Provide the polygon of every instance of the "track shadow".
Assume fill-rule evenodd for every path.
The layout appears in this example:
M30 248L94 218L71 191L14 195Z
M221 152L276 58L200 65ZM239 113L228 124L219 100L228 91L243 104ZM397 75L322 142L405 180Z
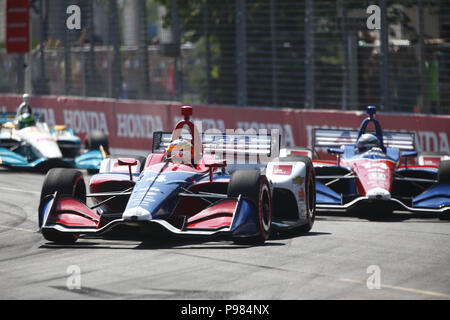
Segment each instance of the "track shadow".
M224 249L243 249L255 247L274 246L283 246L286 244L278 242L267 241L263 244L259 245L248 245L236 244L229 240L222 240L224 241L209 239L178 239L173 239L166 240L154 239L148 239L142 242L135 249L145 250L150 249L201 249L199 250L206 249L210 250L219 249L217 250Z
M40 171L35 169L29 168L22 168L6 167L2 167L1 166L0 171L2 175L15 174L13 175L19 174L21 173L34 175L39 176L45 175L45 172Z
M415 213L394 211L393 213L388 213L364 212L348 211L350 212L321 212L316 214L320 221L323 216L324 220L329 220L328 218L338 217L341 218L355 218L361 220L371 221L376 222L402 222L414 219L434 220L439 219L440 215L433 213ZM438 220L443 222L445 220Z
M299 230L293 229L294 230L281 231L275 232L271 235L270 240L283 240L301 237L312 237L319 236L332 235L332 233L326 232L314 232L312 231L305 233Z
M234 244L230 239L212 238L182 238L171 235L164 237L160 236L142 235L131 234L131 235L122 234L104 238L93 238L83 237L73 244L59 244L48 242L38 247L42 249L117 249L134 250L177 249L242 249L254 247L269 246L284 246L285 244L280 242L276 242L271 239L260 245L250 245Z

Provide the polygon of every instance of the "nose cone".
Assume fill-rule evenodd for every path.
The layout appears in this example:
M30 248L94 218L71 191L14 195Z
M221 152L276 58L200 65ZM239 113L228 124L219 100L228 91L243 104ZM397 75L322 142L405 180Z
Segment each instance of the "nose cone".
M122 218L126 221L148 221L152 219L151 215L149 211L141 207L135 207L125 211L122 216Z
M366 195L369 199L376 199L387 200L391 199L391 195L390 192L382 188L377 187L377 188L372 189L367 192Z

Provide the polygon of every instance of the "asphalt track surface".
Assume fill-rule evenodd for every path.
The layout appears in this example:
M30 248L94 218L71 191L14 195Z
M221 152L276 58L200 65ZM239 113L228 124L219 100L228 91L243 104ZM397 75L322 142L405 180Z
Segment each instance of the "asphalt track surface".
M0 299L225 299L288 300L307 299L450 299L450 224L433 216L420 216L400 213L389 219L323 214L319 215L311 232L305 235L293 233L277 235L261 246L238 246L229 241L213 241L140 238L132 240L112 239L79 239L74 246L58 246L45 241L37 231L37 212L41 187L44 178L42 174L14 172L0 169ZM378 273L381 288L369 289L368 284L377 285L373 280ZM79 282L73 280L74 270L80 274Z

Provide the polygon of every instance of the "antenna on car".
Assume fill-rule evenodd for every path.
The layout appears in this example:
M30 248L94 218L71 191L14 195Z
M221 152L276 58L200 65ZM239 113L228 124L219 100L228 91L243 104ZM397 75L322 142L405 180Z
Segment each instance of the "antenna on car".
M184 117L184 120L188 121L189 119L190 121L190 117L193 113L193 108L190 106L182 106L181 108L181 112Z
M369 114L370 119L373 119L375 114L376 114L376 106L368 106L367 109L366 113Z

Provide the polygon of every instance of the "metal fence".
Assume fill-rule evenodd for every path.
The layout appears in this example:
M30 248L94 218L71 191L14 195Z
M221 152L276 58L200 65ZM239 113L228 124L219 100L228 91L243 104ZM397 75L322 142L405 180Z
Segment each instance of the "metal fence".
M366 105L373 104L386 112L417 112L435 114L450 114L450 2L445 0L383 0L373 1L351 0L152 0L32 0L32 38L30 91L34 94L71 95L128 99L176 100L188 103L325 109L362 110ZM27 82L23 66L23 56L7 55L3 46L0 50L0 92L23 92ZM81 29L70 30L66 27L67 7L74 4L81 8ZM375 11L366 10L375 3ZM0 7L4 10L4 0L0 0ZM378 20L382 29L376 29Z

